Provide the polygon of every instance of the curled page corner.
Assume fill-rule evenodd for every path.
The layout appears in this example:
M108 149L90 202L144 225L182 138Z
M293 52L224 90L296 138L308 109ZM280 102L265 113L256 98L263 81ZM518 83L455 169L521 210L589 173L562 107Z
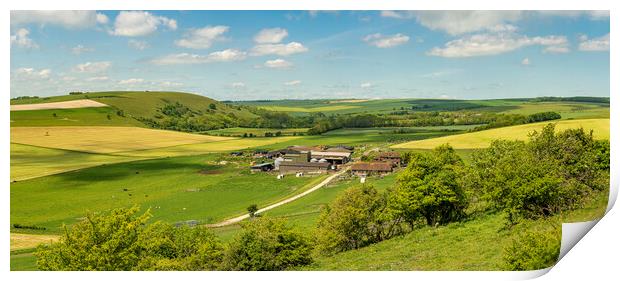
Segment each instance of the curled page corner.
M600 219L590 221L571 223L562 223L562 235L560 251L558 262L595 226L600 220Z

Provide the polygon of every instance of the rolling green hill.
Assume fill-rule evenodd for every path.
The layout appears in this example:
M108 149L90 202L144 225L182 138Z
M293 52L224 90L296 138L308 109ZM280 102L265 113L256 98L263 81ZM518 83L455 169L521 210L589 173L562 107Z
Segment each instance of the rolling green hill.
M11 126L41 126L78 125L111 125L146 126L167 129L183 130L189 126L196 126L200 125L212 129L237 126L249 122L259 117L245 107L226 104L200 95L177 92L97 92L40 98L12 99L10 104L38 104L85 99L89 99L109 105L109 108L91 108L15 111L11 112Z

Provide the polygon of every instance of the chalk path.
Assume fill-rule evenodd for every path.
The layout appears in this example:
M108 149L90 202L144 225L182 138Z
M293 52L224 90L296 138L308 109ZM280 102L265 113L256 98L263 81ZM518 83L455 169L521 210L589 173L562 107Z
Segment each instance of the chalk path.
M337 173L330 176L318 184L311 188L301 193L260 209L255 212L257 214L270 210L301 198L321 188L326 185L334 179L339 176L348 171L349 167L346 167L341 171ZM221 227L231 225L237 223L241 221L249 218L249 214L245 214L237 217L231 218L215 224L205 225L208 227Z

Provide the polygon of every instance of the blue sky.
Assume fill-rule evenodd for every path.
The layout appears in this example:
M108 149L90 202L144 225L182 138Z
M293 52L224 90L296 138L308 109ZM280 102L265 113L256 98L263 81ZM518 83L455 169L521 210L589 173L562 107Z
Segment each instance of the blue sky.
M339 98L443 98L476 99L547 96L609 96L609 13L603 11L269 11L12 11L11 16L11 97L30 95L44 96L61 95L71 91L138 90L168 90L192 92L222 100Z

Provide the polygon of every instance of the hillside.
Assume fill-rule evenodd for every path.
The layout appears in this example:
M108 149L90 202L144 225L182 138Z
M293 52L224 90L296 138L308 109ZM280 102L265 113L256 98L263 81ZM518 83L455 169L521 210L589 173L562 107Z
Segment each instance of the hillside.
M609 139L610 133L610 126L609 119L582 119L580 120L566 120L555 122L544 122L513 126L468 133L454 135L422 140L419 140L393 145L392 148L405 149L432 149L440 145L448 143L456 149L472 149L488 147L494 139L526 140L530 132L536 130L540 131L544 125L551 123L555 123L558 130L583 128L587 131L592 130L596 139Z
M110 106L109 108L84 108L11 111L11 126L66 126L85 125L108 126L113 125L142 126L183 131L196 131L238 126L250 122L258 117L246 108L227 104L199 95L177 92L95 92L42 98L12 99L10 105L27 104L38 104L87 99L93 100Z

